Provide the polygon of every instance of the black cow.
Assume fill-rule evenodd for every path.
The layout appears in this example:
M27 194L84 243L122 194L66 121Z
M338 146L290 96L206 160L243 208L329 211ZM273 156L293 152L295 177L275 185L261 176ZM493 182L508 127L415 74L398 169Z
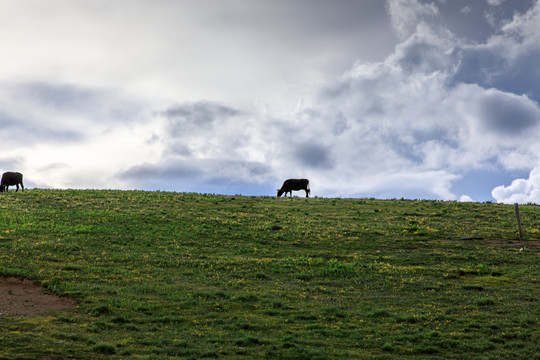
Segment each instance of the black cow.
M306 197L309 197L310 189L309 184L309 180L307 179L287 179L289 180L285 180L281 188L277 190L277 196L280 197L284 192L286 197L287 193L289 193L291 197L292 195L292 191L305 190L306 194Z
M5 172L2 176L0 184L0 192L8 191L9 186L15 185L16 187L16 191L20 190L19 189L19 184L21 185L22 191L24 191L23 180L23 176L21 173L17 172Z

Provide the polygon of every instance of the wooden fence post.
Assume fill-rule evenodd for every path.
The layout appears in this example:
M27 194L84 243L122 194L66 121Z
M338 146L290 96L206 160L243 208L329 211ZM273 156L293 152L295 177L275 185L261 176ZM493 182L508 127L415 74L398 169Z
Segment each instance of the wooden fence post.
M515 203L515 211L517 222L519 232L519 236L520 242L523 242L523 235L520 216L519 210L519 206L518 203Z

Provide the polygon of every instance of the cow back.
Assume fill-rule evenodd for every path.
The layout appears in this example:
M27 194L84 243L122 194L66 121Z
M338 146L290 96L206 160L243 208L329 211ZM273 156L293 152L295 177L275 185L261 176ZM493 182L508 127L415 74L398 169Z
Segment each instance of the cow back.
M21 173L17 172L5 172L2 176L1 181L1 185L4 186L8 186L13 185L22 184L23 175Z

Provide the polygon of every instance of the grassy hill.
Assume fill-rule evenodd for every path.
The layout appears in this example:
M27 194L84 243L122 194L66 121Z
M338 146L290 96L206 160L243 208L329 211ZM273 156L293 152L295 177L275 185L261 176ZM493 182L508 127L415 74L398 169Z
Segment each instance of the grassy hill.
M0 195L0 274L32 278L56 294L73 296L80 304L75 308L29 317L0 314L0 358L57 359L130 358L311 359L414 359L433 358L540 359L540 281L539 276L540 206L520 206L527 244L521 252L513 206L496 204L395 200L249 197L160 192L47 190L34 190ZM484 239L463 240L459 237L480 237Z

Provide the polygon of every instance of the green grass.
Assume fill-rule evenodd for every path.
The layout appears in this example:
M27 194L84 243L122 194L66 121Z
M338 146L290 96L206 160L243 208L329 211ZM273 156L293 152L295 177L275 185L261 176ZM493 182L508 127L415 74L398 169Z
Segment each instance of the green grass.
M34 190L0 195L0 274L29 277L59 295L69 295L79 300L79 307L26 318L3 314L0 318L0 359L90 359L94 358L189 359L432 359L540 359L540 286L539 275L540 207L532 205L519 207L528 243L520 253L513 206L495 204L397 200L246 197L162 192L46 190ZM485 240L459 240L464 236L478 236Z

